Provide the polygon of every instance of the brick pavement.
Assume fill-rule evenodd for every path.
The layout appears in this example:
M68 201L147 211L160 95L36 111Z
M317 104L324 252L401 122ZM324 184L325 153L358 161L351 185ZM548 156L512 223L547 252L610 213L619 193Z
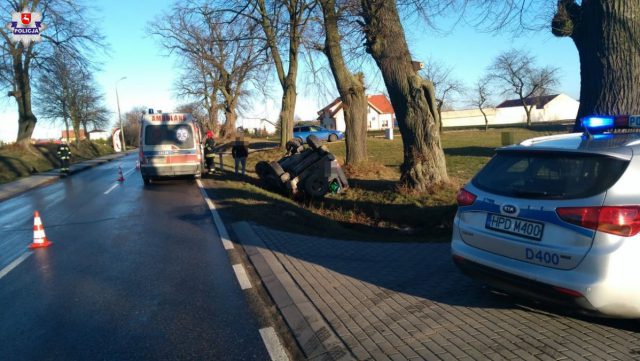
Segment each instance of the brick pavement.
M354 357L363 360L621 360L640 359L640 322L629 320L608 320L566 315L559 310L530 304L492 293L460 273L451 262L449 244L403 244L344 241L296 235L252 225L253 230L273 253L291 278Z

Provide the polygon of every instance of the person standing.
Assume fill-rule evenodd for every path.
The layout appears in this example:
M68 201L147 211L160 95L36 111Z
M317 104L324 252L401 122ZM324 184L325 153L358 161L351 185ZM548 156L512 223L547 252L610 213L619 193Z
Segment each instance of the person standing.
M71 151L68 145L64 142L63 142L58 146L57 151L57 155L60 161L61 167L60 166L60 171L65 174L69 172L70 160L71 155Z
M214 161L215 153L215 146L216 144L213 138L213 132L209 130L206 133L206 138L204 146L205 161L209 175L213 173L215 169Z
M235 142L232 148L232 156L235 162L235 173L237 176L239 166L241 166L242 175L245 175L246 160L248 156L248 145L244 142L242 138L237 137Z

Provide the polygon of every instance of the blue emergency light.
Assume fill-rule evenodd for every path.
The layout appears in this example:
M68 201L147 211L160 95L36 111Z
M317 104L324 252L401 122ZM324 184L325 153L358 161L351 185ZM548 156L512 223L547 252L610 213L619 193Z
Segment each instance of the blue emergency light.
M598 133L613 129L615 126L615 117L611 116L587 116L582 119L582 125L585 129L591 133Z

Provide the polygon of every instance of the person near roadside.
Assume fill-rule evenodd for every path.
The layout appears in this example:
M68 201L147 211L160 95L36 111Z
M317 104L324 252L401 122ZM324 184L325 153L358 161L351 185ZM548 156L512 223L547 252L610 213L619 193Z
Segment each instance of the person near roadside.
M67 143L63 141L58 147L57 150L57 155L61 165L60 170L63 173L68 173L69 171L71 152L70 148Z
M215 146L216 144L213 138L213 132L210 130L206 132L206 139L204 145L204 149L205 161L207 169L209 174L213 173L215 169L214 159L215 155Z
M235 142L232 148L232 156L235 162L235 173L237 176L240 165L242 174L245 175L245 170L247 157L249 152L247 143L241 137L237 137Z

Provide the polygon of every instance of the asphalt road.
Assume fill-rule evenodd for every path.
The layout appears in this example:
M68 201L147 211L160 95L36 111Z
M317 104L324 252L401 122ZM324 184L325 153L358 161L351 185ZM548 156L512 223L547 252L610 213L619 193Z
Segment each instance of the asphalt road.
M0 360L265 360L269 358L259 333L258 320L250 310L217 234L208 209L195 182L191 180L170 181L145 187L135 168L135 155L72 176L46 187L36 189L0 203L0 270L18 264L5 275L0 274ZM33 210L40 212L47 236L54 244L49 248L30 251L26 248L33 239ZM126 182L116 185L117 168L120 164L125 173Z

